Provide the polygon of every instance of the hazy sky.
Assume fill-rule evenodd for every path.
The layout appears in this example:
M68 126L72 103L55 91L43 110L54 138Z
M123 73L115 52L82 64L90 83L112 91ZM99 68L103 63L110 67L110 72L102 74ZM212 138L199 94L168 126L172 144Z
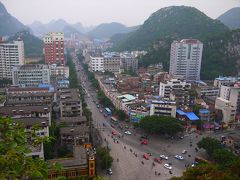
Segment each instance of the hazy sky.
M67 22L72 23L81 22L84 26L95 25L102 23L115 22L119 22L129 26L141 24L154 12L159 9L163 7L174 5L180 5L193 6L202 11L207 15L214 19L231 8L236 7L240 7L240 0L0 0L6 7L10 14L11 14L17 18L25 24L29 24L36 20L46 23L53 19L57 19L61 18L66 20Z

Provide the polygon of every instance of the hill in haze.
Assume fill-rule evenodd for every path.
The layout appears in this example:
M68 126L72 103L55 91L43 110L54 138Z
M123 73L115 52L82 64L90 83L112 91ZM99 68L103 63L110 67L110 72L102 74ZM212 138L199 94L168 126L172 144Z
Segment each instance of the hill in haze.
M8 38L7 42L11 42L18 39L19 37L24 43L24 51L25 57L41 57L43 54L43 41L40 39L31 34L29 31L25 30L18 32L12 36Z
M233 8L229 10L217 18L219 20L227 26L232 29L235 29L240 28L240 7L235 7L237 8Z
M53 20L46 24L41 23L40 21L36 21L29 25L28 25L31 30L33 31L34 35L38 36L39 37L43 37L44 35L45 34L49 32L64 32L65 36L66 37L70 37L70 35L74 33L75 34L82 35L81 31L78 30L80 30L84 31L84 27L82 27L80 23L77 23L73 25L69 24L69 23L62 19L57 19L59 20Z
M10 36L22 29L27 29L27 27L25 26L19 21L14 17L9 14L4 5L0 2L0 36Z
M115 22L111 22L113 23L104 23L97 26L91 31L88 34L90 37L100 39L107 39L116 34L123 33L127 33L132 31L138 28L138 26L128 27L125 26L125 25Z

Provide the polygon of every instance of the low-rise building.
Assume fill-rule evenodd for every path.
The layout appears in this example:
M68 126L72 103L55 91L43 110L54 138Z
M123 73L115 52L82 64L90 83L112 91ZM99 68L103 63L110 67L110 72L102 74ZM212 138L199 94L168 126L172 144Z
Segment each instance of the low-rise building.
M210 119L210 111L207 109L199 109L199 114L200 120L205 121L209 121Z
M39 64L28 64L30 65L15 66L12 70L12 81L14 86L18 85L24 87L28 87L33 86L31 87L36 87L40 84L50 84L50 70L48 66L47 65Z
M220 97L218 97L217 99L216 97L215 105L215 109L220 111L222 115L222 118L218 120L221 121L227 124L230 122L233 122L235 119L236 111L236 107L235 107L231 105L231 101L224 99Z
M129 94L125 94L117 97L118 101L116 108L123 110L127 115L128 111L128 107L126 107L130 104L133 104L135 101L136 99L137 98Z
M219 87L220 89L221 85L228 86L233 85L236 81L240 80L240 78L238 77L224 77L220 76L217 78L215 78L214 82L214 86Z
M209 96L213 97L217 97L219 94L219 87L213 86L201 86L195 91L197 91L199 96L202 97L209 97Z
M60 111L61 117L69 117L82 116L82 108L81 103L79 90L77 89L60 89L58 93L59 93L58 98L59 98L60 106Z
M159 96L165 99L165 100L169 100L170 99L170 95L173 90L177 90L175 91L182 90L187 90L191 88L191 84L186 82L186 81L178 79L171 79L171 80L164 82L160 82L159 92Z
M133 56L128 55L124 54L125 55L121 55L121 67L122 71L129 71L136 72L138 68L138 59L133 57Z
M167 116L176 117L176 103L171 101L170 101L155 100L151 102L150 109L150 115L163 115Z

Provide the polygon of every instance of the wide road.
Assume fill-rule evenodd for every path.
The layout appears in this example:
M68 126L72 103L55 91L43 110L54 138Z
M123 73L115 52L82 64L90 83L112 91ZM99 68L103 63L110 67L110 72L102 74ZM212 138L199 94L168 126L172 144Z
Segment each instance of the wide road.
M107 179L117 180L124 179L128 180L135 179L143 180L148 179L168 179L174 176L181 176L183 171L185 170L185 165L188 165L194 162L194 158L196 154L195 150L196 144L200 139L201 137L197 136L194 134L187 135L182 139L165 139L167 138L152 135L149 140L149 145L140 145L139 137L142 135L131 126L129 130L133 135L125 135L123 130L117 127L113 128L111 126L110 119L103 116L96 104L97 99L95 90L93 90L76 56L74 54L73 58L78 74L79 79L86 92L85 100L88 106L92 113L93 120L94 126L100 130L102 138L105 139L103 146L108 146L111 150L111 154L114 158L114 162L112 167L113 175L107 177ZM155 166L153 166L153 160L155 157L159 157L160 153L168 156L170 160L163 160L162 164L155 163ZM169 174L169 170L162 166L166 163L172 163L172 170L171 170L173 174ZM146 153L151 153L152 155L149 160L145 160L142 156ZM177 154L184 156L184 160L178 160L173 157ZM186 154L181 154L183 148L189 152ZM112 131L116 132L118 136L112 136ZM160 176L154 174L157 172L162 174ZM192 146L190 148L190 142L192 142ZM119 162L115 161L118 157ZM102 126L104 122L105 126ZM121 124L125 125L124 123Z

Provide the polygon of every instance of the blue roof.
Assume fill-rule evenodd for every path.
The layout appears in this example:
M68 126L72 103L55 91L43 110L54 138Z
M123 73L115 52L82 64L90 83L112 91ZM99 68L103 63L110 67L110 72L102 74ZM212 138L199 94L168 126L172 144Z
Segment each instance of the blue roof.
M199 119L197 115L196 117L196 114L192 112L185 112L181 110L180 111L179 109L175 111L180 115L184 115L187 116L188 119L192 121L200 120Z
M206 109L199 109L199 113L204 114L209 114L210 111Z

